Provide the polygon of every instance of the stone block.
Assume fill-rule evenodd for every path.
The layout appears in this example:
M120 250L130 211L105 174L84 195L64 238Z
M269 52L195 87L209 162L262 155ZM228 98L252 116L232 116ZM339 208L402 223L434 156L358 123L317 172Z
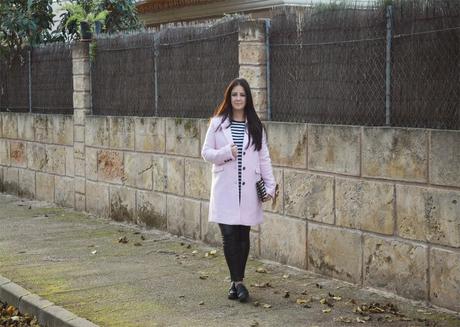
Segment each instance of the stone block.
M65 158L65 162L66 168L65 166L66 175L69 176L73 177L74 175L75 168L74 155L74 151L73 147L65 147L65 154L66 152Z
M34 129L34 115L29 113L20 113L22 114L18 114L18 139L24 140L27 141L34 141L35 136Z
M39 317L41 313L41 310L45 308L53 305L53 303L40 297L37 295L33 294L29 294L24 296L20 298L19 306L18 310L22 313L26 313L31 316Z
M418 300L425 300L427 297L427 272L428 268L427 255L427 247L423 245L384 239L368 235L364 236L364 286L368 286L383 289L402 296Z
M4 139L0 139L0 165L10 166L10 158L9 141Z
M1 166L0 167L0 192L4 192L4 170L5 170L7 169Z
M200 201L188 199L171 195L167 195L167 229L171 234L186 236L195 239L200 239Z
M387 183L371 182L348 179L336 178L336 224L341 226L384 234L393 234L394 228L393 210L394 204L394 188L392 184Z
M55 203L61 206L65 207L74 208L74 201L75 197L74 190L74 179L70 177L59 176L55 176Z
M107 117L103 116L86 116L85 133L85 145L104 147L109 147L109 121Z
M430 171L430 183L435 184L460 187L460 162L460 131L431 131Z
M111 116L113 117L108 117L109 121L109 146L113 149L117 149L134 150L134 117L123 117Z
M266 120L266 117L260 117L267 112L267 106L268 108L267 101L267 90L265 89L251 89L251 91L253 99L253 103L256 110L261 120Z
M200 119L198 123L200 131L200 154L201 156L202 146L204 143L207 131L209 126L210 120L208 119Z
M364 128L362 144L363 170L362 175L368 177L375 177L408 181L427 182L427 164L428 158L427 149L428 139L427 130L395 128L373 128Z
M360 172L360 135L361 129L358 127L342 126L308 125L308 168L314 170L338 173L343 174L359 176Z
M66 164L65 162L66 150L66 146L54 145L46 145L46 150L47 164L45 168L46 172L58 174L65 175Z
M30 294L30 292L16 284L12 282L5 284L0 287L0 299L5 302L17 308L19 307L20 298L22 297Z
M290 167L303 168L307 168L306 158L307 148L306 150L307 142L307 124L283 123L277 123L271 122L266 124L270 156L274 165L286 166Z
M124 177L123 152L118 151L104 150L99 150L97 154L97 173L99 181L103 181L115 183L122 184Z
M27 150L27 152L28 168L31 169L39 171L45 171L46 167L47 167L49 158L48 159L48 154L46 150L46 146L45 144L35 143L28 143Z
M83 59L74 59L72 62L72 66L73 70L72 71L73 75L89 75L90 73L90 62L87 58Z
M166 187L167 175L167 167L166 163L167 161L165 157L153 155L152 160L153 190L162 192L165 191Z
M86 211L86 196L83 194L75 193L75 210L80 211Z
M79 142L84 143L85 141L85 127L82 125L74 125L73 130L74 128L74 142Z
M267 59L266 52L266 46L264 42L246 42L239 45L239 64L246 64L253 65L266 64L266 57Z
M165 118L149 117L135 117L135 151L153 152L164 153L166 145L165 124Z
M24 142L10 141L10 162L11 166L20 167L24 168L27 167L27 160L26 143Z
M212 177L211 169L211 165L203 160L193 159L185 159L185 193L187 197L191 197L199 199L204 199L209 200Z
M85 160L82 159L74 158L75 170L74 169L75 176L80 176L85 177L85 168L86 170Z
M307 247L308 251L308 269L317 273L357 284L361 283L362 254L361 233L353 231L308 223L308 243Z
M33 199L35 196L35 171L33 171L25 169L20 169L19 172L18 194L21 198L22 197Z
M274 168L273 171L276 183L278 184L278 194L275 201L268 201L264 203L263 204L263 209L267 211L269 211L275 213L283 214L284 210L284 178L283 171L282 169Z
M110 218L117 221L135 222L136 195L136 191L132 189L124 187L110 186Z
M412 239L455 247L460 247L460 191L437 190L429 188L401 185L397 185L396 191L397 217L397 223L398 235L404 238Z
M306 233L307 231L306 222L269 213L265 213L264 217L265 219L263 225L261 226L260 239L261 256L265 258L304 269L306 269Z
M85 91L74 91L73 94L73 99L74 115L78 112L79 112L78 117L79 118L75 120L75 124L82 125L84 125L84 119L86 115L84 114L90 114L91 104L92 106L91 99L91 92ZM81 110L85 110L87 112L85 112Z
M166 118L166 152L168 153L181 155L195 157L200 157L200 139L199 120L188 118Z
M19 184L19 172L18 168L7 167L3 169L4 173L4 177L3 188L6 193L17 195L18 194Z
M84 59L89 61L89 43L87 42L74 42L72 46L72 60L75 60ZM72 71L74 68L73 66Z
M312 174L305 172L290 170L285 169L284 172L284 208L285 214L297 217L330 224L334 224L334 216L333 212L334 208L334 195L333 190L334 178L329 176L324 176Z
M238 40L241 42L246 42L250 41L255 42L265 42L266 33L265 24L264 20L251 20L249 21L244 21L239 23L239 29ZM245 43L239 43L244 47Z
M54 175L52 175L44 173L37 172L36 175L36 199L39 200L48 201L46 202L54 203L55 186L54 181Z
M91 81L90 76L86 75L74 75L73 78L73 87L74 91L90 91L91 89Z
M184 195L185 184L184 181L184 176L185 172L184 167L184 158L175 158L169 157L165 159L166 170L165 177L166 177L165 182L165 192L172 193L179 195Z
M34 121L33 125L34 129L34 138L36 142L47 143L51 143L52 141L53 136L52 125L53 121L51 120L49 121L50 117L49 115L39 114L35 114L34 117Z
M162 230L167 230L166 203L166 195L161 193L149 191L137 191L136 211L137 217L137 223L143 226L151 227Z
M53 115L49 118L53 120L52 143L63 145L73 145L73 125L74 127L73 117L68 115Z
M142 189L151 190L153 186L152 173L153 167L151 154L133 153L126 152L124 156L125 177L125 181L126 185Z
M98 152L103 150L97 150L99 149L89 147L85 147L85 152L86 158L85 162L86 168L84 167L85 168L84 172L86 172L86 178L95 181L97 181L98 173ZM84 173L83 176L85 176Z
M74 145L74 158L79 159L85 159L85 144L80 142L75 142Z
M75 177L74 182L75 188L75 192L83 194L85 194L86 187L86 182L85 178L77 177Z
M90 108L90 106L88 107L83 108L85 109L80 109L74 108L74 124L76 125L80 125L84 126L86 121L86 117L91 114L91 110L85 108ZM87 98L90 105L91 103L91 99L88 95L88 97L85 97L86 100ZM74 104L75 102L75 91L74 93ZM89 95L91 94L89 93L88 93Z
M431 248L430 263L430 297L433 304L455 311L460 312L460 252L458 249L454 251L444 250L446 249Z
M102 217L109 217L110 208L109 203L109 188L106 184L92 182L87 180L86 185L86 211Z
M259 66L251 65L240 65L239 70L239 76L247 80L251 88L262 89L267 88L266 78L267 74L266 73L266 64L262 65L257 65Z
M209 222L208 218L209 212L209 202L201 201L201 236L203 241L214 246L218 246L218 247L222 246L222 239L220 230L218 224L214 222Z
M17 139L18 137L18 115L15 113L8 113L4 112L3 114L2 112L2 137L4 138Z

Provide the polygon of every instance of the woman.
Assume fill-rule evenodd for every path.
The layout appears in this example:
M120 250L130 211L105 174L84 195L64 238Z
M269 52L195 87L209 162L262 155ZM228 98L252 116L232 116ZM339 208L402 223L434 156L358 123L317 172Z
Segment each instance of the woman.
M212 184L209 211L209 221L218 223L222 234L224 255L230 272L231 284L228 293L228 299L238 299L242 302L248 301L249 293L243 282L245 269L250 247L250 227L262 223L263 219L262 203L257 194L256 187L256 182L263 178L267 194L261 201L267 201L274 197L276 186L266 141L266 134L262 124L254 108L250 87L247 81L243 79L234 79L226 89L222 103L216 109L214 115L211 119L202 150L202 157L207 161L213 163L212 170Z

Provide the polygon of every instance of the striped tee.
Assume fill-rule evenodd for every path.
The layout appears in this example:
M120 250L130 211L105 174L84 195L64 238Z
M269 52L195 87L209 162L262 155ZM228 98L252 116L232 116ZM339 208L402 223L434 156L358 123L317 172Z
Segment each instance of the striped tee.
M240 202L241 200L241 190L242 168L242 157L243 143L246 124L245 122L242 122L231 120L231 131L234 144L237 146L238 152L237 162L238 164L238 179L239 197Z

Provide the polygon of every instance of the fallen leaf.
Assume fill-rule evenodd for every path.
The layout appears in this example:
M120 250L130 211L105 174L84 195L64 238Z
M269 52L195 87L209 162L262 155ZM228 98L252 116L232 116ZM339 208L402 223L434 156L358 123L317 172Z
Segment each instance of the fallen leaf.
M256 321L254 321L250 323L250 327L255 327L259 326L259 323Z
M270 308L273 307L269 304L264 304L263 307L266 308Z
M134 246L142 246L142 244L138 242L134 243Z
M16 307L14 307L10 305L9 305L6 310L6 311L10 316L14 314L15 308Z
M207 279L209 276L207 275L203 275L205 274L199 276L199 278L203 280Z
M302 295L307 295L307 290L305 290L300 293Z
M97 253L97 250L95 250L90 253L94 255Z
M331 309L329 308L327 309L323 309L322 312L325 313L330 313L331 311Z
M259 305L259 303L260 302L257 301L253 302L253 305L256 307L260 306Z
M289 298L290 296L289 291L285 291L285 292L283 296L285 298Z
M353 319L349 317L345 317L341 316L339 317L334 321L336 321L346 323L352 323L353 321Z
M290 277L289 274L284 274L282 277L285 279L289 278Z
M256 269L256 272L261 273L267 273L266 269L262 267L260 267Z
M212 250L208 253L211 255L216 255L217 251L218 250Z
M309 301L305 299L298 298L296 301L297 304L302 305L307 304Z
M199 304L200 305L204 305L204 301L200 301Z
M128 240L126 236L123 236L119 238L118 241L119 243L123 243L124 244L128 243Z
M339 296L335 296L332 298L336 301L340 301L343 299Z
M361 319L358 317L357 316L356 321L359 323L365 323L365 321Z
M192 251L192 254L197 254L198 252L199 251L196 250Z

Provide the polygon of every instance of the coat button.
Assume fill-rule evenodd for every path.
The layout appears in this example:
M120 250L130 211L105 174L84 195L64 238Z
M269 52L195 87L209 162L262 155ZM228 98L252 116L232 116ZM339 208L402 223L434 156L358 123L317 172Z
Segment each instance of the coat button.
M242 182L242 185L245 185L245 182Z
M243 155L247 154L245 153L247 152L243 152Z
M247 167L243 167L243 170L247 169L245 168Z

